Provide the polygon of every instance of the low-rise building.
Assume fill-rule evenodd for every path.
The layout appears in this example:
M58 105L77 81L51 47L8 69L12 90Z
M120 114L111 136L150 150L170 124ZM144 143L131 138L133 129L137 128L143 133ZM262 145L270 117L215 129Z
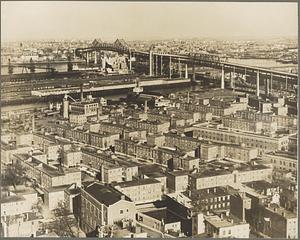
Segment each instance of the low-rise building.
M80 225L82 230L86 233L92 232L98 226L114 225L113 224L123 220L135 223L136 210L135 203L122 193L114 188L110 186L97 183L92 183L86 187L81 189L81 210Z
M84 115L87 117L95 115L97 115L99 107L99 103L97 102L73 102L71 103L70 104L70 109L71 113L75 114L79 114Z
M74 114L70 114L69 117L69 122L73 124L81 125L87 122L87 116L84 114L80 114L72 113Z
M242 222L238 219L236 219L232 217L223 217L223 218L216 215L211 215L209 216L205 216L205 220L206 232L207 233L209 237L216 238L249 238L250 231L250 227L248 223L244 222Z
M16 139L16 144L17 146L22 145L32 145L33 138L33 134L31 133L24 132L20 132L15 135Z
M75 150L72 149L65 151L63 153L63 165L66 167L72 167L77 166L81 163L82 159L82 152L79 150L73 149Z
M237 129L243 131L258 133L261 133L262 131L263 123L260 121L246 119L238 118L231 116L225 116L227 117L222 117L222 120L223 126L232 129Z
M243 144L247 147L254 147L259 149L259 152L267 152L280 150L287 149L289 140L289 135L285 135L267 136L246 132L242 133L223 128L217 128L212 125L203 125L201 126L194 127L193 134L196 137L202 137L203 139L221 143L234 143L239 145Z
M240 183L244 183L248 182L264 180L269 181L271 180L272 172L272 168L262 165L258 165L250 166L252 165L243 164L236 168L231 167L227 166L221 168L216 166L219 164L217 162L215 168L206 168L198 173L193 173L189 175L189 182L191 190L196 189L202 189L228 185L233 186Z
M155 179L147 178L145 179L141 179L120 183L114 184L114 187L130 198L135 204L138 204L150 202L154 202L158 200L161 200L162 194L161 182Z
M167 186L170 192L183 192L187 190L188 189L189 181L189 171L171 171L173 172L168 172L167 177Z
M293 154L288 154L288 152L281 152L277 151L279 152L274 152L266 153L262 155L262 159L267 161L271 163L275 170L277 169L281 170L285 170L290 171L296 173L297 171L297 156Z
M39 201L37 192L33 189L28 187L18 185L15 189L1 190L1 236L6 238L7 237L30 237L31 235L35 236L40 226L39 222L40 222L42 218L38 211L36 207Z
M81 186L81 174L80 170L72 168L57 167L55 166L46 164L38 160L33 156L26 154L15 154L14 157L13 162L17 162L21 164L26 170L25 172L28 177L36 181L40 186L44 188L55 187L75 183L79 186Z

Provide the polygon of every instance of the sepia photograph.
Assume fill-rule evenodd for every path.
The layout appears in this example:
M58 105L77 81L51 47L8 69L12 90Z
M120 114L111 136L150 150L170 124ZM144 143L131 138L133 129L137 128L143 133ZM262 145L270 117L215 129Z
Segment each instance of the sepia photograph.
M298 6L298 2L166 1L1 1L1 211L0 238L177 238L298 239Z

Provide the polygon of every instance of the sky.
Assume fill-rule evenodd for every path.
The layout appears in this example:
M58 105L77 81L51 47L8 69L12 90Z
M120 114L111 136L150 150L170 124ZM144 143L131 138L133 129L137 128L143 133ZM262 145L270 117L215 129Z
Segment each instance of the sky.
M179 2L80 2L56 2L50 1L38 2L5 2L1 1L1 41L39 40L46 39L88 39L99 38L105 41L120 38L127 40L165 39L170 38L240 38L295 37L298 33L298 10L297 3L257 3Z

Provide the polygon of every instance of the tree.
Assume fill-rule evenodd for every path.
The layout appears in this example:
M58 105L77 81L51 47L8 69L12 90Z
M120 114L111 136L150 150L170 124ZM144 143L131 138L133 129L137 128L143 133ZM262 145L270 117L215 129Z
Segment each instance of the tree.
M18 162L16 162L11 165L7 166L7 167L2 175L2 184L5 186L10 186L12 185L16 190L16 185L23 184L25 180L24 175L24 173L26 169Z
M74 216L69 209L66 203L61 201L62 202L59 202L57 207L53 210L54 218L54 220L51 225L51 230L55 232L60 236L65 237L78 237L78 235L79 231L77 222Z

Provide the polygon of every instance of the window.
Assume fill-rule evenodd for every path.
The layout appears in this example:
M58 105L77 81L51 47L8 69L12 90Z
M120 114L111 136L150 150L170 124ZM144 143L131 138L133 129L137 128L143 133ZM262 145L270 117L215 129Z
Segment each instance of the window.
M123 210L120 210L120 214L123 214Z

